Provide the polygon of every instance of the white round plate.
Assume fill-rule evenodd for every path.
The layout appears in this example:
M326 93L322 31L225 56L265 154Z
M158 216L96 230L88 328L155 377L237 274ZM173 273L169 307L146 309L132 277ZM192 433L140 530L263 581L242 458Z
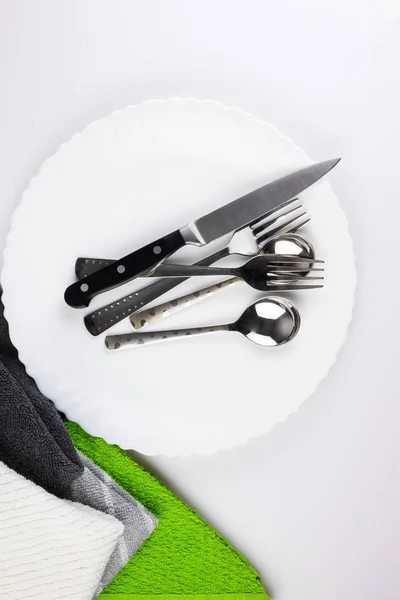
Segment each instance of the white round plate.
M74 261L79 255L117 258L189 222L207 212L274 179L311 163L300 149L270 126L243 112L209 101L173 99L152 101L117 112L88 126L45 162L25 193L14 215L5 250L2 277L4 301L12 339L24 364L41 389L70 419L78 421L89 433L103 437L109 442L147 454L184 455L191 453L208 453L243 442L250 437L264 433L299 407L329 371L344 341L352 311L356 277L354 253L346 219L327 180L321 181L300 196L312 221L302 232L313 242L318 256L326 259L325 289L289 295L300 311L303 323L297 337L286 346L270 349L258 347L236 333L220 333L108 354L104 346L104 336L92 337L83 326L83 315L143 285L144 281L136 281L94 298L88 310L75 310L64 304L63 291L74 279ZM261 294L242 284L191 307L161 324L160 328L224 323L232 321ZM195 260L222 246L222 240L210 249L184 248L176 259ZM170 292L164 300L193 289L193 281ZM112 331L131 332L129 321L123 321ZM198 288L209 283L210 279L195 282Z

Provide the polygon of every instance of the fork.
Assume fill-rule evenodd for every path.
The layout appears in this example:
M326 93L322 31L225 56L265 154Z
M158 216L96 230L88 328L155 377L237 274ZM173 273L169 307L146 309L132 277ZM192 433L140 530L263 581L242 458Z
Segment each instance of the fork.
M217 267L193 265L163 264L155 269L151 276L157 277L206 276L230 276L242 280L258 291L292 291L298 289L307 289L317 287L322 287L322 285L308 285L306 281L323 280L323 276L308 276L299 282L299 273L304 272L304 258L288 255L271 254L255 256L239 267ZM309 272L323 272L324 268L313 266L317 264L323 264L324 261L310 258L307 262Z
M199 266L208 266L232 254L251 257L259 254L269 239L279 233L296 231L310 220L297 198L289 201L277 211L272 211L253 224L234 233L227 246L195 264ZM87 329L92 335L96 336L102 333L114 325L156 299L189 278L189 276L163 279L143 288L92 312L84 317L84 322ZM81 278L102 267L110 259L78 258L76 265L76 274Z

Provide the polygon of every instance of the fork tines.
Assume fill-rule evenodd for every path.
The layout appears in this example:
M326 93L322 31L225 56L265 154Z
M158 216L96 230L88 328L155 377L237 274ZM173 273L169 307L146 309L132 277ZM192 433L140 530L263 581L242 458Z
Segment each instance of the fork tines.
M308 282L323 281L325 277L319 276L309 276L309 273L317 272L321 273L325 269L315 265L325 264L323 260L315 259L309 259L305 257L271 255L268 258L268 285L276 291L290 291L319 288L323 287L323 283L317 284ZM299 278L299 273L307 273L307 276Z
M257 243L260 248L271 238L280 233L294 232L310 221L307 214L299 200L296 198L286 202L277 210L271 211L260 220L257 221L250 226Z
M287 283L283 280L280 282L269 282L268 285L271 290L284 292L301 290L316 289L323 288L323 284L314 284L308 285L303 282L307 280L302 279L301 281L293 281L291 284Z
M304 265L305 263L310 264L324 264L324 260L312 258L298 256L294 255L290 255L268 254L268 267L276 265L293 266Z
M283 268L278 266L268 267L267 272L272 275L277 273L280 274L284 274L297 273L307 271L311 271L315 272L316 271L322 272L325 270L322 268L316 268L308 266L305 261L302 266L287 268Z
M276 278L271 280L270 279L271 283L278 282L282 280L287 281L295 281L299 280L299 276L298 275L286 272L278 272L270 273L269 271L268 275L271 277ZM323 280L324 278L325 277L317 276L311 276L311 277L307 275L308 276L303 279L303 281L311 280L315 281L316 280Z

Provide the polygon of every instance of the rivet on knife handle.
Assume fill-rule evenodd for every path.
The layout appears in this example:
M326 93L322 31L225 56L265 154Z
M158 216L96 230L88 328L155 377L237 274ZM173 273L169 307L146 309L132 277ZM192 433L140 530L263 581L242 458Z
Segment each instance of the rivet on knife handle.
M240 278L235 277L191 293L149 309L144 311L140 311L134 314L130 317L130 321L134 329L137 330L159 321L176 313L183 309L188 307L222 290L227 289L237 283L241 282Z

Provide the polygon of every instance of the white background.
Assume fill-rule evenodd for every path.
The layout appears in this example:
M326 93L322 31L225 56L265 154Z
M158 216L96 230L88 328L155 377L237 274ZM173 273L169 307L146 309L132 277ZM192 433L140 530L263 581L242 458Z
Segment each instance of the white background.
M0 235L2 244L13 208L43 160L89 122L119 108L153 97L188 96L211 98L238 107L274 124L317 161L341 154L343 161L329 178L347 214L355 244L359 279L354 318L347 342L333 370L315 394L286 423L244 446L212 456L174 459L137 457L229 539L259 569L266 587L276 600L398 600L400 582L399 371L399 262L395 255L399 235L400 113L400 5L388 0L271 1L265 0L140 0L0 0ZM268 382L254 381L248 392L268 395Z

